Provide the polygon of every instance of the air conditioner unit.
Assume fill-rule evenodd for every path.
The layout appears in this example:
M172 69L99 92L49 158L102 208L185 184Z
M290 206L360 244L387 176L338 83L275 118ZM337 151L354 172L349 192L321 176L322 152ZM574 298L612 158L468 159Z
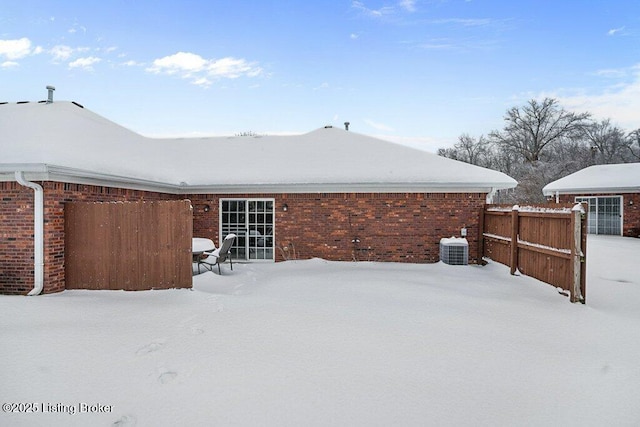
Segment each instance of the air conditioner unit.
M458 238L453 237L449 238L442 238L440 241L440 260L446 264L451 265L468 265L468 241L464 238Z

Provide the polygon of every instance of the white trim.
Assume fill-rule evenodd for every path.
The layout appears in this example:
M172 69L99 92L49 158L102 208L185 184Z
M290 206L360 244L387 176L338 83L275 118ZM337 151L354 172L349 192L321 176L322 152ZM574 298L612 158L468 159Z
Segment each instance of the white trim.
M474 186L441 185L429 183L305 183L277 184L215 185L182 187L180 194L258 194L273 193L280 194L285 193L289 194L302 193L490 193L495 187L482 185Z
M44 164L6 164L0 166L0 181L14 181L13 173L18 170L26 172L27 179L34 181L50 181L75 184L101 186L158 192L177 195L192 194L245 194L286 193L290 194L299 193L487 193L504 188L493 183L475 183L471 185L466 184L448 183L415 182L411 183L376 182L354 183L327 182L323 183L276 183L191 185L187 183L174 184L116 175L98 173L85 170Z
M139 190L160 192L172 194L181 194L181 186L160 182L115 175L97 173L85 170L42 164L18 164L14 165L0 165L0 181L13 181L12 174L19 170L26 171L25 177L32 181L49 181L76 184L102 186ZM24 169L17 169L20 167L24 167Z
M577 189L573 188L569 189L557 189L547 190L543 192L545 196L553 196L557 194L564 195L598 194L609 194L614 195L634 193L640 193L640 187L608 187L604 188L583 188Z

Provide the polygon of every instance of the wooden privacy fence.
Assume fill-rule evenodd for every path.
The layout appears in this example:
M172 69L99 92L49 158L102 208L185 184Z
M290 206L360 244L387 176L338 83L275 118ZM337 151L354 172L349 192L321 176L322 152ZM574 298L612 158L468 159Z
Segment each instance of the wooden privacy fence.
M512 274L517 271L562 289L569 293L571 302L585 302L586 292L586 222L583 208L579 205L550 205L523 206L487 205L483 212L483 229L481 246L483 250L483 256L509 266Z
M192 284L192 208L189 200L177 201L125 202L94 203L84 202L65 203L65 288L70 289L86 289L139 290L177 288L190 288Z

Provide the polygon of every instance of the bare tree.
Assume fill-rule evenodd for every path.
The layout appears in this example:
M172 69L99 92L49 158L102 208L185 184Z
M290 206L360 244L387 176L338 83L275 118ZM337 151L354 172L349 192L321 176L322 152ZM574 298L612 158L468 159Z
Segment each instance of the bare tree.
M563 110L555 99L547 98L541 101L532 100L522 107L515 107L508 110L505 116L506 126L502 131L492 131L487 139L483 136L476 138L463 133L452 148L439 148L438 155L498 170L518 180L519 185L514 189L500 193L501 202L532 203L545 201L541 190L546 184L594 164L640 161L640 128L625 135L623 130L611 124L610 120L591 121L589 113L576 114Z
M546 98L541 102L530 100L524 107L514 107L508 110L504 119L507 123L503 131L492 131L490 136L496 143L519 152L527 162L532 163L539 161L546 148L551 144L573 139L582 135L586 124L586 120L590 117L590 113L575 114L560 108L556 99Z
M461 161L468 163L485 167L490 167L491 162L490 147L490 142L482 135L477 139L467 134L463 134L459 138L458 142L451 148L442 148L438 149L438 155Z
M633 131L628 134L627 139L628 144L627 145L628 150L630 155L634 162L636 161L640 161L640 128Z
M463 153L463 160L471 164L482 166L487 166L489 162L488 156L489 150L488 151L489 142L482 134L477 140L466 133L459 137L459 141L456 145L456 148Z
M629 142L625 136L624 131L616 126L612 126L609 119L598 122L594 122L584 127L585 132L584 136L589 144L593 155L592 164L607 164L624 162Z
M555 145L551 147L548 164L549 163L554 165L552 172L549 177L551 181L558 179L594 164L593 160L594 156L590 145L581 140L572 140L564 143Z
M449 158L455 160L460 160L458 157L458 150L452 147L453 148L439 148L436 153L440 156Z

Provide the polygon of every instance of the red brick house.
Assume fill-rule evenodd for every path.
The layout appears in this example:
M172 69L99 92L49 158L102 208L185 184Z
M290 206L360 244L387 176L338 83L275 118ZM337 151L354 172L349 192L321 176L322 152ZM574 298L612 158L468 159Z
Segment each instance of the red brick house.
M72 102L43 102L35 103L3 103L0 110L0 293L28 293L39 281L45 292L56 292L65 289L64 203L81 201L192 200L194 236L211 238L219 243L229 232L239 235L233 250L236 259L249 262L318 257L334 260L374 260L404 262L437 262L440 238L460 235L461 229L466 228L471 263L477 260L480 210L497 190L516 187L517 182L504 174L341 129L324 127L303 135L153 139L136 134Z
M543 188L543 193L552 201L563 203L588 202L588 233L593 234L618 235L632 237L640 237L640 163L627 163L623 164L596 165L591 166L550 183Z

